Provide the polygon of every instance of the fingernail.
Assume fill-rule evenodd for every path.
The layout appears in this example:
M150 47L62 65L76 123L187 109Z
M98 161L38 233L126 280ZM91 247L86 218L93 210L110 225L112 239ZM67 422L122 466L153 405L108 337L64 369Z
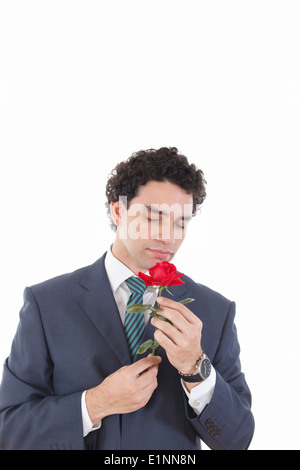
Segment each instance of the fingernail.
M157 302L162 303L163 303L163 299L165 298L162 297L157 297Z

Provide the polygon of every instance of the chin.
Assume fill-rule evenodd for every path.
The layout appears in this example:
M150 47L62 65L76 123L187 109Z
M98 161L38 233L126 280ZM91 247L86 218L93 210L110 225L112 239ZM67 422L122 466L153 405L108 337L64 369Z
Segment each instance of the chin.
M151 267L155 266L158 261L159 263L159 260L147 255L147 253L140 257L139 262L142 271L148 271Z

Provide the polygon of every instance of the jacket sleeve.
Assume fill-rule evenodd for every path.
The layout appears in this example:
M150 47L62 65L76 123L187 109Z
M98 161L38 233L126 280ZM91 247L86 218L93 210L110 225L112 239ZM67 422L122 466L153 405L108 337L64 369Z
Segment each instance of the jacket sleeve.
M14 450L25 449L43 450L50 449L84 449L84 444L81 411L81 399L82 391L76 391L70 394L62 396L56 395L53 386L53 364L48 350L38 306L30 288L26 288L24 292L24 304L20 312L20 322L13 342L10 357L5 361L0 391L0 449Z
M229 310L226 318L217 350L215 356L211 359L217 373L216 383L213 396L209 404L206 406L201 414L197 416L190 407L186 404L186 413L201 439L204 442L213 450L246 450L251 442L254 431L254 420L251 411L251 394L242 371L239 357L240 351L234 319L235 315L235 303L231 301Z

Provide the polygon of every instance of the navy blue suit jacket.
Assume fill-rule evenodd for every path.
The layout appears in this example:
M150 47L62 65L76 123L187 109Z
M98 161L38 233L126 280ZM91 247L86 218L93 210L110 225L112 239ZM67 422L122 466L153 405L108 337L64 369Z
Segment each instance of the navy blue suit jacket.
M253 416L250 410L251 396L240 366L238 341L234 324L235 304L208 288L196 283L186 276L182 277L186 284L172 288L175 301L189 296L196 300L188 306L203 322L203 348L211 360L217 372L217 380L212 400L198 417L188 404L177 371L169 362L162 347L156 351L162 358L158 375L158 386L147 405L138 411L122 415L112 415L103 419L101 428L84 438L81 413L81 396L83 391L97 385L117 369L132 362L123 327L104 267L104 255L92 265L25 289L23 306L20 313L20 320L10 354L5 364L0 390L0 449L107 449L193 450L201 448L201 438L211 449L246 449L251 441L254 428ZM143 339L153 338L154 329L149 321ZM134 361L139 360L142 356L135 356Z

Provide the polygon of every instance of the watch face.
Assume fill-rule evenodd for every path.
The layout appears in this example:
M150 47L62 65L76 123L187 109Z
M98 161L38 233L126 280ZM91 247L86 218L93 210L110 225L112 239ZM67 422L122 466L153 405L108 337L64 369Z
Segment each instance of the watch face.
M205 358L204 358L202 362L201 361L200 373L203 378L204 379L208 378L211 372L211 363L209 359Z

